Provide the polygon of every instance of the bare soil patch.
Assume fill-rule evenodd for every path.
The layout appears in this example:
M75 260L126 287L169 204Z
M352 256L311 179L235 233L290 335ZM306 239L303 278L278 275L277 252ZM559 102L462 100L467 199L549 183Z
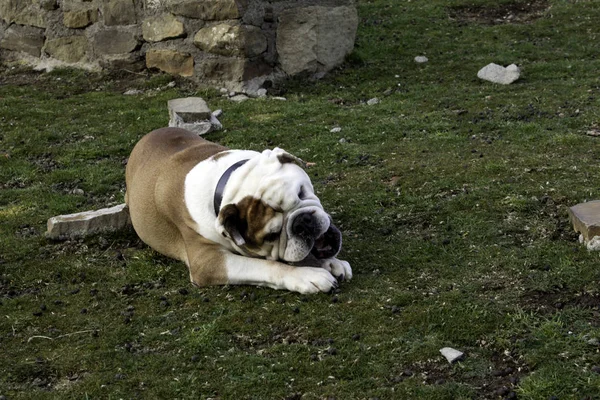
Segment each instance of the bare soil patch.
M491 5L464 5L451 8L449 12L451 18L457 20L462 23L477 23L487 25L510 24L528 23L543 16L544 12L551 6L547 0L535 0L531 1L517 1L508 3Z

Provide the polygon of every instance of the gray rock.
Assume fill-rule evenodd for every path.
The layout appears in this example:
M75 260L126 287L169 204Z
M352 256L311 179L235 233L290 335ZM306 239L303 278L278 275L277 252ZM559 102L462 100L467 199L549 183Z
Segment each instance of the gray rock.
M337 133L341 132L342 128L340 127L335 127L331 129L330 132L333 133Z
M129 89L122 94L127 95L139 95L144 93L144 91L143 90L135 89Z
M221 130L223 127L221 123L213 113L210 118L210 122L213 130Z
M168 8L173 14L205 20L219 20L236 19L242 16L244 9L244 2L233 0L172 0L166 3Z
M505 68L505 67L492 63L491 63L479 70L477 76L481 79L495 83L507 85L519 79L520 75L520 71L519 67L514 64L512 64Z
M16 51L20 51L36 57L40 56L42 48L44 44L44 34L42 29L35 28L16 25L12 24L4 33L4 35L0 43L0 48Z
M458 350L449 347L445 347L441 349L440 348L440 353L447 359L449 363L453 363L457 361L462 359L464 357L464 353Z
M262 98L267 96L267 89L261 88L262 89L258 89L256 93L257 95L257 97Z
M380 100L377 98L373 98L367 101L367 105L375 105L380 103Z
M135 28L109 28L98 31L93 38L93 44L97 53L110 55L128 53L134 50L138 46L137 32Z
M424 63L428 62L428 58L424 56L416 56L414 59L415 62L420 63Z
M212 116L214 116L216 118L220 117L223 113L223 110L219 109L215 110L212 114Z
M178 127L189 131L197 134L198 135L203 135L208 133L214 130L213 124L209 121L202 121L194 123L177 122L173 124L171 120L168 125L171 127Z
M229 91L227 88L220 88L220 90L219 90L221 94L226 95L230 92Z
M210 120L212 114L206 102L201 97L188 97L186 98L182 98L170 100L168 102L169 117L173 121L177 115L185 123L191 123Z
M344 61L346 55L352 51L358 23L356 8L352 6L329 7L317 6L309 6L285 10L279 16L279 21L277 32L276 46L282 68L289 76L305 72L313 74L318 72L330 70Z
M104 23L106 26L123 25L131 25L136 23L136 14L135 5L133 0L104 0L102 3L102 14L104 18Z
M130 218L125 204L121 204L110 208L106 208L94 211L90 211L53 217L48 220L47 225L46 237L50 239L59 240L86 236L102 232L117 231L122 229L130 225Z

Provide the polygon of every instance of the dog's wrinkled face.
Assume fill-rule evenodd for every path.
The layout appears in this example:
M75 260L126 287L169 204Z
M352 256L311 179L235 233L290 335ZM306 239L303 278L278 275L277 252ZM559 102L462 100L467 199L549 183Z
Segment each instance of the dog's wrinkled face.
M267 150L249 161L241 169L240 173L228 183L224 198L228 202L221 208L217 221L217 229L246 255L290 262L300 262L308 257L329 258L336 256L341 247L341 233L333 224L330 217L324 210L314 190L310 179L302 167L305 163L281 149L277 148L273 150Z

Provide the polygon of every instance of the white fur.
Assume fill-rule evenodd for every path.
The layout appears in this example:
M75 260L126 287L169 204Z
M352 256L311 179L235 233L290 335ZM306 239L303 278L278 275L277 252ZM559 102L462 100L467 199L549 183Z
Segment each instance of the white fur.
M233 150L216 160L212 157L197 164L186 176L184 193L186 207L195 224L194 230L202 236L219 244L230 251L225 253L225 264L229 284L251 284L308 293L331 290L336 284L335 276L349 280L353 276L349 263L333 258L322 261L322 268L292 266L275 261L297 262L304 259L310 251L305 242L291 235L291 226L294 219L299 213L310 211L314 213L321 234L328 230L330 221L313 189L310 179L303 169L292 163L281 163L277 157L285 152L277 148L260 153L252 151ZM244 250L235 245L232 240L222 236L224 230L214 212L214 193L218 180L229 167L244 158L249 160L232 173L224 191L221 207L231 203L236 203L248 196L259 198L267 204L277 210L283 210L266 226L269 231L281 231L280 238L270 246L265 246L263 254L257 254L268 259L244 257L233 253L246 255ZM305 198L301 199L297 195L301 187Z

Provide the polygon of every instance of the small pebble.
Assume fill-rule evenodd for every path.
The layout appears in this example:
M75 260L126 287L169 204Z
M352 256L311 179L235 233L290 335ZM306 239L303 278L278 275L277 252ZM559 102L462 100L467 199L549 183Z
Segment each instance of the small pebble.
M192 363L193 362L195 362L199 361L200 357L198 354L194 354L191 358Z
M87 314L88 311L87 308L82 308L80 312L82 314Z
M40 307L41 312L42 311L46 311L47 309L46 305L44 304L43 303Z
M297 307L294 307L293 309L293 313L298 314L300 311L301 310Z
M399 307L395 305L391 307L391 312L394 314L396 314L400 312L401 311L400 307Z
M327 349L327 353L330 355L336 355L337 353L337 349L333 347L331 347Z
M424 63L428 62L428 58L424 56L416 56L414 59L415 62L420 63Z
M333 296L331 300L332 303L337 303L339 302L339 298L337 296Z
M126 311L131 312L133 312L135 309L135 307L131 305L129 305L126 309Z
M277 301L277 303L281 304L285 303L285 299L281 297L278 297L276 301Z
M410 377L414 375L412 374L414 374L412 370L407 369L405 370L404 370L402 374L407 377Z
M33 315L38 317L41 316L42 316L42 311L35 311L37 312L33 312Z
M591 367L591 371L596 373L600 374L600 366L596 365Z
M178 290L179 294L183 295L187 295L189 293L187 289L185 288L181 288Z
M330 132L332 133L336 133L341 132L342 128L340 127L335 127L331 129Z
M166 308L167 307L170 305L168 301L164 300L162 300L160 304L161 306Z
M379 102L381 101L377 98L372 98L367 101L367 105L371 106L374 105L381 103Z
M360 334L355 334L352 336L352 340L356 341L360 340L361 337Z
M209 302L210 302L210 299L208 297L204 297L203 296L202 301L206 303Z
M438 379L435 382L436 385L441 385L445 383L445 380L442 378Z

